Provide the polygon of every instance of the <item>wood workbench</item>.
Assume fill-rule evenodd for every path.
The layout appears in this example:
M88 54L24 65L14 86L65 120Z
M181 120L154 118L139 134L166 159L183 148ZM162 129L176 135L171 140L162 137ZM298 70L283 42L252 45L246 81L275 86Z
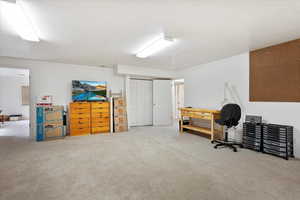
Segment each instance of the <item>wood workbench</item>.
M183 128L199 132L210 135L211 142L212 141L216 139L221 139L223 136L223 127L219 128L221 129L216 129L215 126L215 119L219 119L220 117L220 111L218 110L214 110L195 108L181 108L180 111L181 120L180 125L181 125L180 132L183 133ZM210 128L197 126L193 125L191 119L194 119L192 118L204 120L208 120L210 124ZM189 118L189 124L187 125L183 125L184 116Z

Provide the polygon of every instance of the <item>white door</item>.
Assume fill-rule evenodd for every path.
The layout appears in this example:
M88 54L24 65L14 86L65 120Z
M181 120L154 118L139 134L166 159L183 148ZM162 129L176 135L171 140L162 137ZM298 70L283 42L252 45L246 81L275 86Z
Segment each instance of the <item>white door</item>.
M129 87L129 96L130 94L129 101L129 125L132 126L143 126L152 125L153 123L153 94L152 96L153 88L153 84L152 80L146 80L130 79Z
M171 80L153 80L153 125L156 126L167 125L171 125L172 123L172 89Z
M179 109L184 107L184 83L175 83L175 119L179 119L180 117L180 113Z

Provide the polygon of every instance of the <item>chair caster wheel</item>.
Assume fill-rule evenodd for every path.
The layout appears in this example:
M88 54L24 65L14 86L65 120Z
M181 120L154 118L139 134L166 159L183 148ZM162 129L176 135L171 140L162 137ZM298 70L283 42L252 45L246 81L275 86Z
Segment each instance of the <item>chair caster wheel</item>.
M214 146L215 149L217 149L217 146Z
M237 149L233 149L234 152L237 152Z
M212 144L214 144L214 141L211 141Z

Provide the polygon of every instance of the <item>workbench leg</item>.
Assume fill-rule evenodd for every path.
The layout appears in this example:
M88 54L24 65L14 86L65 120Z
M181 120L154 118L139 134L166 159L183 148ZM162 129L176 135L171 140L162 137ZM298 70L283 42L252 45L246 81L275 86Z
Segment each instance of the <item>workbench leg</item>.
M214 116L215 115L211 114L211 141L214 141Z
M180 133L183 133L183 117L181 115L180 124Z
M224 126L221 126L221 136L220 137L222 138L219 138L223 140L224 138Z

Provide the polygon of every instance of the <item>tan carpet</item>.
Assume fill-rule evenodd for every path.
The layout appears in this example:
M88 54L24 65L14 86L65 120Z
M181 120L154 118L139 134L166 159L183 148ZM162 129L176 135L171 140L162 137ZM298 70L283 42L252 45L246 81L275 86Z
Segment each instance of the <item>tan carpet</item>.
M236 153L228 149L215 150L209 140L195 135L187 134L178 136L176 130L172 128L148 128L134 128L130 132L121 134L74 137L69 137L63 140L59 140L39 143L22 138L0 137L0 200L47 200L51 199L90 200L178 200L216 200L220 199L235 200L255 199L264 200L300 200L300 160L285 161L283 159L243 149Z

